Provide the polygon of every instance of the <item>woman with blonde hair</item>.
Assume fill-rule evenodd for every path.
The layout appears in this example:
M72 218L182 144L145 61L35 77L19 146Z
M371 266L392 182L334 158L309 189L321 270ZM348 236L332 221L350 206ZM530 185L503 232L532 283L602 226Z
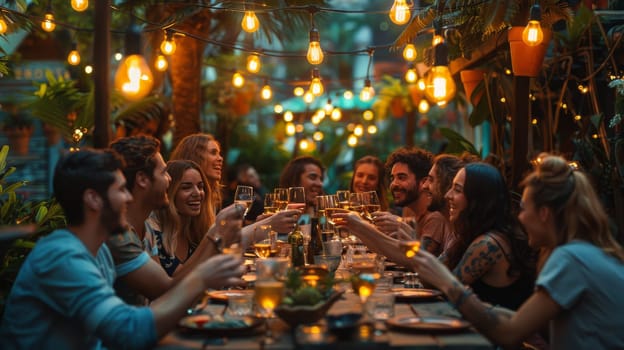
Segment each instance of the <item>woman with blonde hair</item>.
M543 250L545 259L538 276L534 293L516 312L490 306L480 301L471 290L463 285L433 256L421 250L414 257L414 265L422 278L440 289L468 321L495 343L510 348L518 345L528 336L550 324L550 335L551 349L624 349L624 299L620 296L624 288L624 250L612 237L607 216L588 178L562 157L542 153L536 161L535 170L525 178L519 220L524 226L531 246Z

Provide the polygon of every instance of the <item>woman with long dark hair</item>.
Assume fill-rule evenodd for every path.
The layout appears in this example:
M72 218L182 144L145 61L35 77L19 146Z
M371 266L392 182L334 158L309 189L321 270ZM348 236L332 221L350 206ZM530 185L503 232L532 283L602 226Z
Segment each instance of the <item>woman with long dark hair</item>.
M353 175L350 184L350 191L354 193L374 191L376 192L379 199L381 210L384 211L388 210L387 187L385 172L386 172L384 163L377 157L368 155L361 158L355 162L354 166Z

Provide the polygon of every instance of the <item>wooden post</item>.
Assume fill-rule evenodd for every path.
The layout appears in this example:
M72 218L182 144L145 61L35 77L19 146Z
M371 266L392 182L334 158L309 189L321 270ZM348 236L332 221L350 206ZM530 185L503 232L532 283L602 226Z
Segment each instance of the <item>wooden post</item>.
M94 22L95 33L94 34L94 50L93 54L94 66L94 84L95 82L94 95L94 123L93 144L95 148L105 148L109 145L111 132L110 129L110 88L109 84L110 70L109 62L110 58L110 27L111 19L110 0L99 0L95 1Z
M530 77L515 76L513 82L515 107L512 110L512 136L511 157L512 165L511 188L516 191L520 182L528 167L528 161L527 157L528 153L529 115L529 87Z

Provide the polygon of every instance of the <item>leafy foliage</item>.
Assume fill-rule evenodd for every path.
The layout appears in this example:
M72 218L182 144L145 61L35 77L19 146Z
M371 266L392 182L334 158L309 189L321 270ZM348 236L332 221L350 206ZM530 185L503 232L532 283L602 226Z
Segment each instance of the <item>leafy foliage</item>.
M333 293L333 287L335 283L334 274L332 273L328 273L319 280L316 286L311 286L305 283L304 282L302 272L295 268L288 269L287 278L285 283L286 293L283 303L290 306L303 305L315 305L319 303L328 300Z

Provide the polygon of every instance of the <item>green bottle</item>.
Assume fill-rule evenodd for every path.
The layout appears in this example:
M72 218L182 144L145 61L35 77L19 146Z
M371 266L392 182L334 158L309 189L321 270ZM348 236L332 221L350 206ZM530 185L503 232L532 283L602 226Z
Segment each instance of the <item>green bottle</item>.
M288 237L288 242L291 246L291 263L293 267L305 266L304 253L304 240L303 235L300 229L298 223L292 233Z

